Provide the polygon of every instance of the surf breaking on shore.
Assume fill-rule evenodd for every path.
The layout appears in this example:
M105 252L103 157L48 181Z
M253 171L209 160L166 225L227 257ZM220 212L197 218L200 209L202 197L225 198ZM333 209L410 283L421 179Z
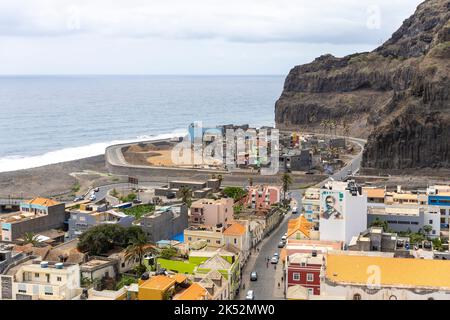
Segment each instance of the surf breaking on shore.
M7 172L38 167L53 164L69 161L78 160L103 154L108 146L119 144L164 139L168 139L187 134L187 130L175 130L170 133L155 135L145 135L130 139L119 140L115 140L108 142L100 142L82 146L66 148L58 150L47 152L41 155L31 156L9 156L0 158L0 172Z

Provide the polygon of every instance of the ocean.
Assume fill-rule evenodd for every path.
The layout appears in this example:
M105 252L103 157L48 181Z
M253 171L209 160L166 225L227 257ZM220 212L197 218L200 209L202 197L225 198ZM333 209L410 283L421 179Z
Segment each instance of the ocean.
M279 76L6 76L0 77L0 172L30 168L103 154L106 147L117 143L165 138L187 133L187 126L194 121L202 121L204 126L213 126L221 124L249 124L255 126L274 125L274 105L282 91L285 76Z

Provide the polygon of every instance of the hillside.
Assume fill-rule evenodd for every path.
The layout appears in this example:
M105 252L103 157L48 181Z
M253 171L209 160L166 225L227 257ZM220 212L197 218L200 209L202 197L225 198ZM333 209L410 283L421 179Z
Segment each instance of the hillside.
M412 16L403 22L402 26L383 45L371 52L355 54L340 58L325 54L308 64L293 67L286 79L283 92L275 107L275 117L277 128L288 129L292 128L324 130L323 123L330 120L337 124L336 133L344 133L369 139L363 157L363 166L367 168L388 169L434 168L439 167L450 168L450 66L450 0L427 0L420 5Z

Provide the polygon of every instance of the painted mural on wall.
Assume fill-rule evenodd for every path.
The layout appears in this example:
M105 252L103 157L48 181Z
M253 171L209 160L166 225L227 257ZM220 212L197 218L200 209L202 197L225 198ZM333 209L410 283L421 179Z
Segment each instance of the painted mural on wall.
M328 220L340 220L344 219L342 208L342 202L344 196L342 192L333 191L329 191L323 190L321 196L321 218Z

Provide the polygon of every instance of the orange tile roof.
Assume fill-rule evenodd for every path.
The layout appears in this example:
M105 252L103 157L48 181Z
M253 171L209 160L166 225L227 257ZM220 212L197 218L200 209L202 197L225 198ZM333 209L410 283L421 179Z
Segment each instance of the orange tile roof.
M43 206L48 207L53 206L59 204L59 202L55 201L54 200L45 198L44 198L39 197L35 198L26 202L26 203L30 204L34 204Z
M175 278L173 278L166 276L162 275L158 275L152 277L141 284L140 287L152 289L162 290L163 291L169 288L175 284L176 282Z
M204 300L211 299L211 296L206 289L197 283L193 283L185 290L178 296L173 299L176 300Z
M298 217L300 218L289 220L288 225L287 237L289 237L293 234L298 231L302 232L305 236L309 238L310 236L310 231L312 227L312 223L311 223L303 216Z
M181 274L176 274L174 277L174 278L177 283L181 283L187 280L187 277L185 275Z
M222 233L225 235L236 235L240 236L245 234L246 230L244 226L238 223L233 223Z
M363 188L363 193L365 193L366 194L368 198L384 198L385 196L385 191L384 189L376 188Z
M339 253L329 253L327 256L326 276L329 280L343 283L366 284L369 278L370 274L377 270L379 284L389 286L405 286L435 288L450 288L450 261L446 260L420 259L397 258L373 256L354 255Z

